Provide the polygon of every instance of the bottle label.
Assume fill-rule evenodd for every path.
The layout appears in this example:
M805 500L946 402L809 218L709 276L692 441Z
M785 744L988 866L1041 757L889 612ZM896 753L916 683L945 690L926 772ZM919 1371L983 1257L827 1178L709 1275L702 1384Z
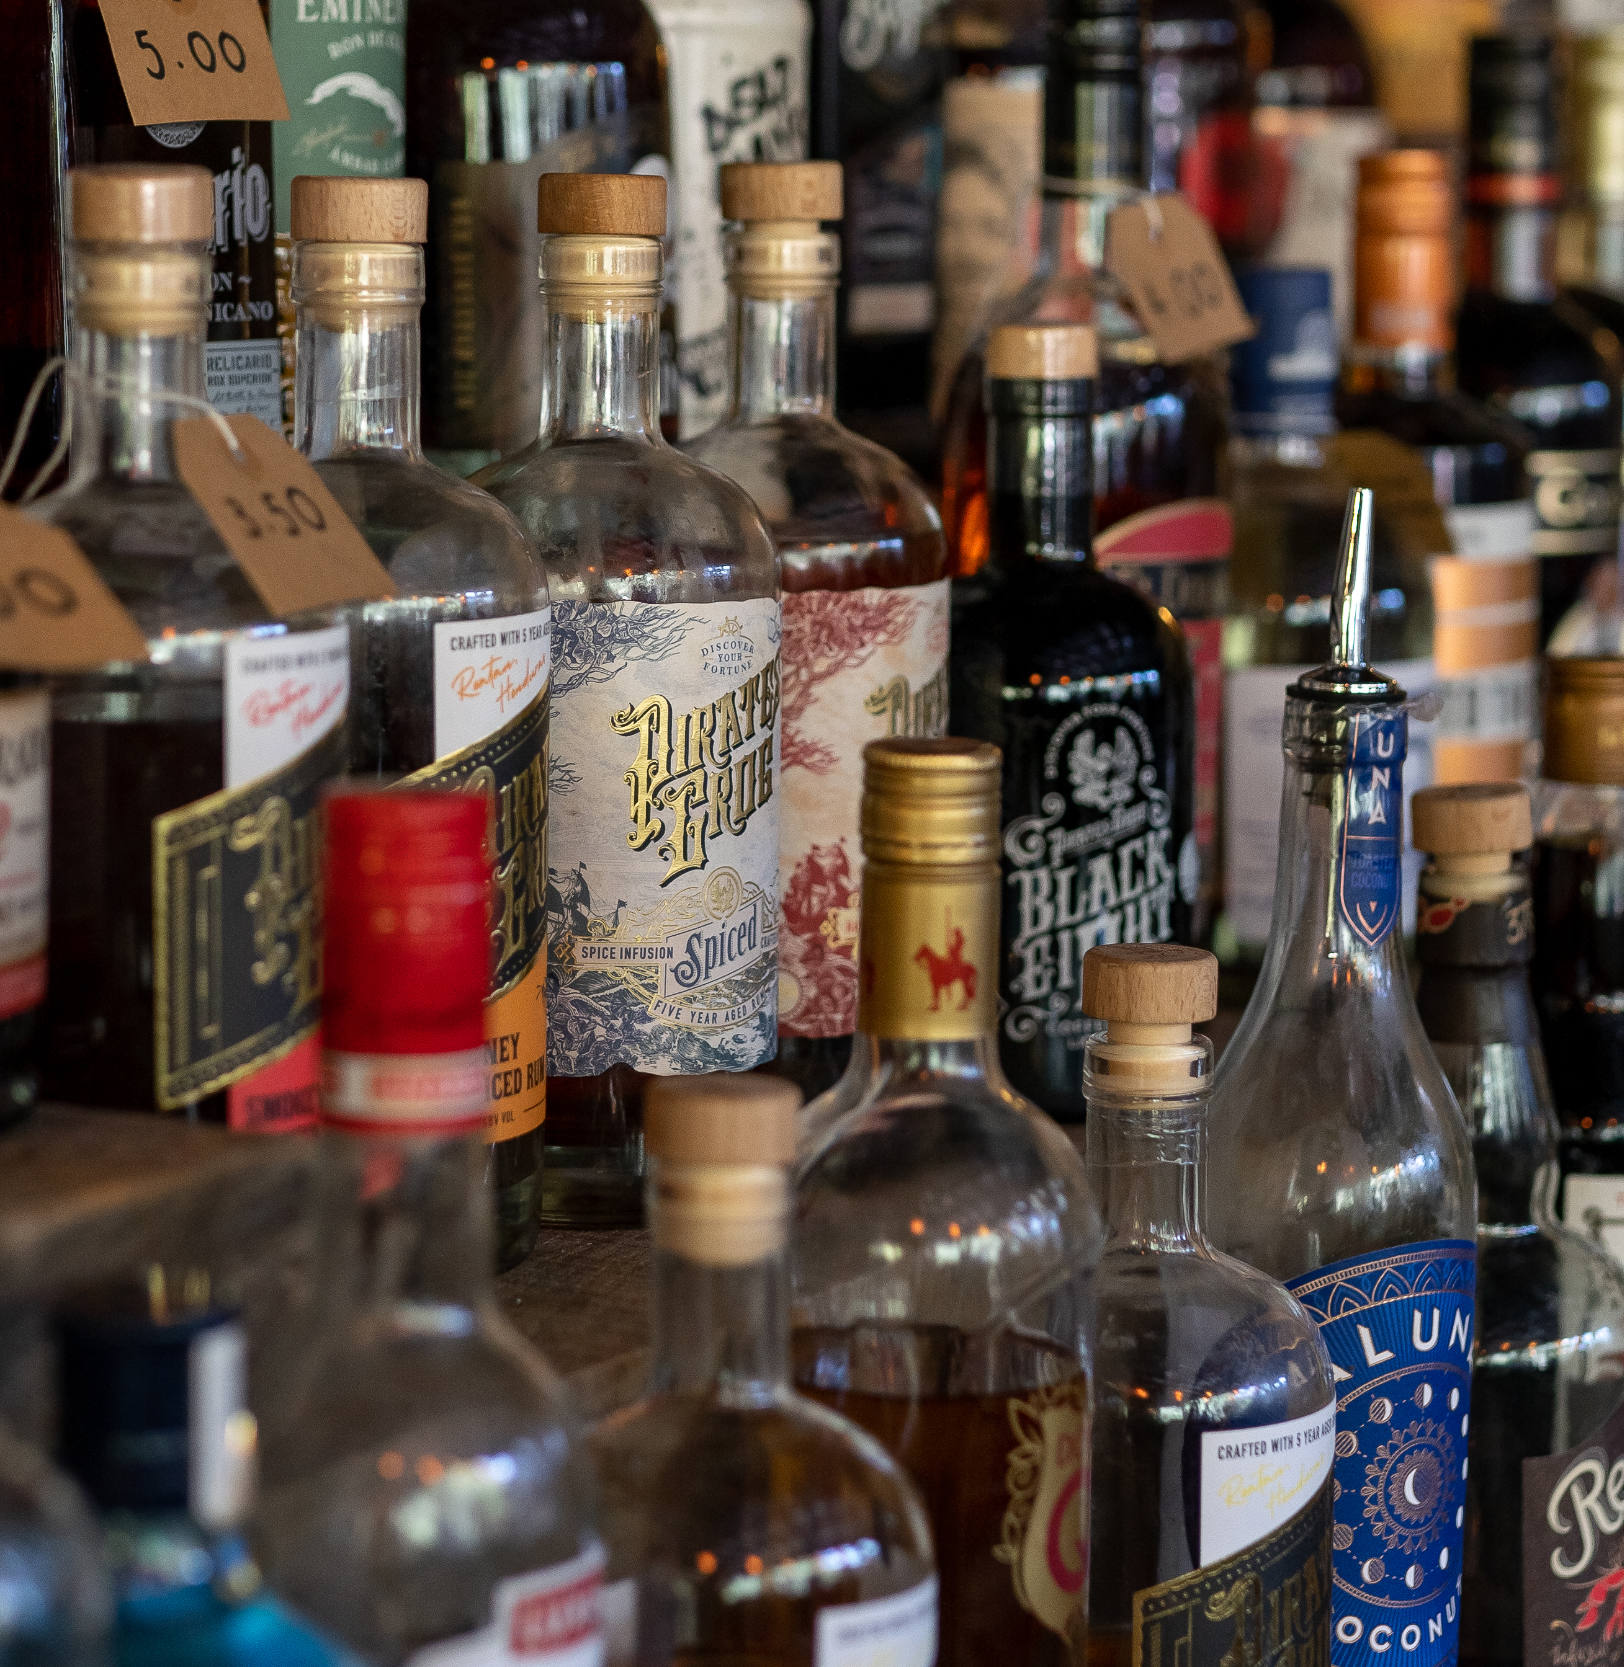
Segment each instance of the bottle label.
M934 1667L937 1650L938 1618L938 1583L934 1575L904 1593L865 1602L827 1606L816 1611L813 1667Z
M1533 904L1525 877L1513 880L1513 889L1502 897L1479 901L1433 894L1431 887L1439 881L1431 871L1424 878L1416 929L1418 958L1426 965L1446 965L1482 968L1526 963L1531 957L1534 918Z
M779 1032L806 1038L850 1035L856 1024L861 855L858 836L863 748L872 740L901 736L939 736L946 733L949 579L913 587L785 593L783 604L783 672L781 918L779 946Z
M239 635L224 650L224 788L153 820L153 931L156 1101L170 1111L229 1086L228 1120L233 1128L262 1131L308 1128L316 1120L321 945L319 795L323 783L344 771L350 660L346 625L267 637Z
M1475 1244L1464 1239L1414 1243L1329 1265L1286 1283L1320 1327L1337 1386L1332 1660L1336 1667L1430 1667L1456 1659L1458 1639L1475 1289Z
M1120 681L1124 700L1093 700L1026 736L1024 723L1010 731L1004 782L1005 806L1026 811L1005 820L1002 836L1004 913L1001 1033L1007 1042L1023 1045L1042 1037L1074 1054L1078 1066L1091 1024L1080 1015L1081 969L1086 950L1098 944L1169 941L1188 936L1188 908L1199 890L1199 860L1191 828L1188 790L1177 792L1178 756L1169 713L1139 713L1128 703L1135 679L1095 679L1098 694Z
M546 1110L546 862L548 687L550 664L550 609L522 615L434 624L435 764L407 778L403 785L436 786L482 792L491 798L495 882L492 924L495 964L486 1012L490 1073L484 1132L489 1143L515 1138L541 1125Z
M748 1068L772 1056L776 1045L780 604L764 598L702 604L562 603L555 605L549 870L549 1071L557 1075L592 1076L619 1062L662 1075Z
M1620 451L1614 447L1579 451L1536 450L1526 458L1526 470L1532 484L1536 518L1532 552L1539 557L1613 553L1617 542L1620 510Z
M1201 1483L1199 1553L1203 1566L1224 1559L1266 1539L1299 1513L1325 1485L1333 1463L1336 1410L1333 1404L1301 1417L1262 1426L1201 1432Z
M424 1647L408 1657L406 1667L603 1667L605 1652L601 1615L605 1556L601 1547L596 1545L569 1562L497 1582L492 1593L492 1619L474 1633Z
M969 1040L990 1034L996 1022L998 915L996 871L992 866L926 870L870 861L863 873L864 910L860 928L858 1025L868 1035L896 1039Z
M492 1085L486 1049L448 1054L351 1054L328 1049L322 1055L321 1121L327 1126L377 1134L448 1136L469 1134L485 1127Z
M44 688L35 688L0 694L0 1021L38 1007L46 990L47 905L49 862L49 696Z
M1006 1479L1008 1503L993 1556L1008 1566L1019 1605L1048 1629L1068 1639L1075 1629L1088 1580L1088 1545L1083 1508L1089 1484L1087 1442L1086 1391L1082 1378L1073 1378L1008 1401L1008 1415L1017 1440L1008 1457Z
M255 1476L255 1443L243 1440L243 1419L248 1410L247 1345L243 1327L233 1321L210 1326L195 1335L187 1351L187 1508L196 1522L217 1533L241 1528L252 1511Z
M679 432L684 438L707 431L725 416L728 391L727 312L719 170L728 161L786 162L803 160L807 154L810 14L803 0L758 0L747 8L652 0L649 8L660 27L667 55L673 128L672 255L666 270L667 295L675 299Z
M1176 1661L1180 1667L1232 1667L1240 1661L1255 1667L1298 1667L1323 1660L1324 1642L1331 1614L1332 1517L1329 1487L1322 1485L1311 1501L1278 1528L1244 1550L1133 1595L1132 1667L1157 1667Z
M1529 1667L1595 1667L1618 1661L1624 1637L1624 1406L1618 1406L1581 1446L1558 1454L1522 1459L1523 1662Z
M1349 765L1344 777L1343 802L1337 822L1337 894L1340 915L1356 936L1372 948L1384 940L1400 917L1403 768L1407 736L1407 718L1402 710L1383 709L1352 714Z
M1617 1262L1624 1266L1624 1176L1568 1173L1562 1181L1562 1218L1564 1225L1604 1251Z

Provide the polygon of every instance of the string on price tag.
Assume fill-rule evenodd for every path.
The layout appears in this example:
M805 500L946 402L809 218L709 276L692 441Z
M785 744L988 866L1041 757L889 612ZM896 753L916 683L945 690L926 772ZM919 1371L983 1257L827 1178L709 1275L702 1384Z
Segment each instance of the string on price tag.
M208 417L189 418L174 424L174 445L179 475L272 613L281 617L358 601L390 598L398 594L393 581L310 464L256 417L236 414L221 421ZM227 440L221 426L228 426L236 449Z
M221 120L287 120L289 111L258 0L99 0L115 64L134 124L141 126Z
M149 658L143 633L67 532L0 503L0 668L45 672L69 672L92 669L111 662L139 662Z
M1255 329L1242 305L1225 258L1212 231L1200 214L1178 193L1163 193L1130 201L1112 212L1107 227L1105 265L1126 291L1162 362L1179 363L1250 338Z

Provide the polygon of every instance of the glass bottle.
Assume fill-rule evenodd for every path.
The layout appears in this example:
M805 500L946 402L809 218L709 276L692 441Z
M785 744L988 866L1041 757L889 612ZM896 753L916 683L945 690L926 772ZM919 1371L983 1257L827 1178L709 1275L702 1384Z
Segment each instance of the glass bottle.
M113 1655L119 1667L199 1667L228 1660L235 1667L339 1667L349 1659L267 1594L245 1538L254 1496L257 1424L247 1405L247 1341L235 1312L211 1300L207 1274L153 1267L144 1279L76 1293L56 1314L60 1456L100 1513L103 1552L115 1586L116 1618Z
M547 0L412 0L407 47L407 173L429 182L432 219L423 328L426 445L433 459L465 475L535 438L547 344L542 306L535 287L539 251L533 215L538 181L544 172L667 168L670 148L663 51L657 26L644 0L595 0L590 6Z
M1099 1220L1078 1155L1059 1128L1009 1086L996 1062L995 1023L999 836L997 749L980 741L915 739L871 743L865 752L863 916L858 1031L846 1076L802 1114L794 1232L793 1353L796 1384L876 1436L920 1488L930 1517L941 1587L940 1667L1006 1659L1047 1667L1076 1661L1086 1621L1087 1525L1084 1498L1089 1420L1085 1285L1099 1246Z
M1214 902L1221 724L1221 638L1227 591L1232 518L1225 483L1226 397L1220 363L1210 358L1173 366L1159 362L1152 341L1104 265L1106 230L1111 211L1142 196L1145 170L1140 0L1066 0L1052 23L1045 86L1043 244L1035 277L995 317L991 324L1081 322L1095 327L1101 363L1094 396L1094 552L1103 567L1146 588L1184 627L1197 687L1194 764L1196 838L1203 865L1203 915ZM985 338L959 367L944 428L942 506L953 572L968 576L987 560Z
M537 546L554 600L549 814L548 1113L543 1221L608 1225L637 1219L640 1208L642 1094L649 1077L752 1068L773 1056L776 1034L779 802L777 782L780 608L777 552L757 509L739 486L666 445L659 432L657 327L666 187L658 177L546 174L538 191L547 353L541 438L478 478L515 513Z
M309 1126L315 1114L320 898L311 864L288 857L269 907L261 872L311 835L321 783L344 769L350 645L342 619L274 620L177 474L171 431L176 421L195 416L204 391L204 337L216 195L201 168L83 168L72 173L75 358L70 379L72 439L67 483L26 510L68 532L148 638L148 659L52 679L49 950L44 1092L78 1104L185 1112L256 1130ZM285 804L291 840L225 841L221 829ZM256 976L255 933L265 934L282 972L267 983ZM213 963L215 983L194 983L190 967Z
M654 1241L654 1348L649 1392L596 1427L589 1443L603 1490L611 1667L710 1662L810 1667L846 1660L839 1640L860 1637L873 1656L903 1667L930 1667L935 1659L938 1597L928 1522L916 1491L878 1441L790 1389L788 1233L798 1091L759 1075L661 1079L647 1100L648 1214Z
M1094 332L1085 325L1000 326L987 346L989 562L974 575L955 580L951 720L954 732L992 742L1002 748L1002 929L998 980L1000 1061L1014 1088L1063 1123L1082 1123L1081 1060L1088 1027L1079 1010L1084 954L1096 943L1190 940L1200 872L1194 842L1190 735L1195 693L1179 627L1138 588L1101 571L1093 558L1091 404L1098 364Z
M440 791L351 788L327 797L325 879L331 910L324 960L322 1139L328 1193L321 1245L326 1317L268 1440L258 1546L272 1587L317 1626L365 1659L396 1663L523 1659L540 1667L587 1667L601 1660L598 1605L603 1560L588 1465L561 1384L499 1314L492 1285L492 1211L482 1142L490 1086L484 1023L490 959L487 807L478 796Z
M1331 663L1298 680L1287 695L1277 907L1259 982L1216 1073L1211 1109L1210 1190L1213 1242L1283 1281L1319 1324L1338 1386L1331 1662L1341 1667L1403 1658L1424 1667L1456 1656L1473 1316L1476 1197L1468 1130L1418 1019L1402 957L1399 848L1406 721L1403 690L1367 663L1371 492L1350 493L1334 597Z
M1619 120L1624 106L1624 29L1615 27L1593 34L1580 34L1571 40L1568 128L1570 176L1568 181L1570 204L1559 241L1559 270L1565 287L1584 311L1618 336L1624 321L1624 132Z
M1524 1520L1524 1461L1577 1447L1602 1425L1624 1393L1616 1362L1624 1336L1624 1274L1610 1258L1556 1220L1557 1132L1527 973L1533 945L1533 910L1526 867L1515 858L1533 839L1528 790L1520 783L1485 783L1425 789L1414 800L1416 841L1432 855L1420 881L1417 1008L1439 1061L1471 1123L1479 1191L1477 1307L1460 1658L1469 1664L1523 1662L1523 1538L1506 1527Z
M722 212L739 227L729 239L733 394L727 421L687 447L690 455L736 480L757 502L777 545L782 568L783 602L778 1069L811 1097L832 1085L846 1067L856 1016L861 749L869 739L945 732L949 582L939 519L920 483L900 460L842 426L834 416L834 319L840 240L817 223L841 218L841 169L825 163L727 165L722 171Z
M1339 528L1349 488L1379 468L1386 490L1375 500L1369 628L1373 654L1416 693L1433 685L1433 619L1427 560L1447 543L1423 462L1398 441L1376 433L1338 433L1333 401L1337 363L1330 274L1322 269L1248 267L1236 274L1243 303L1258 322L1258 333L1231 353L1235 438L1231 441L1235 542L1224 644L1223 911L1215 943L1235 982L1246 986L1264 957L1276 895L1278 805L1284 762L1276 743L1289 685L1321 663L1328 648ZM1424 756L1406 768L1407 784L1430 777Z
M545 781L550 621L545 575L514 518L485 493L428 465L419 446L419 332L428 192L422 181L300 177L292 190L293 292L298 311L298 372L295 440L395 580L398 596L355 610L349 772L425 785L474 786L494 798L497 953L487 1014L492 1050L490 1157L498 1212L498 1259L504 1268L524 1259L536 1240L546 1102Z
M1620 357L1617 342L1558 288L1555 268L1557 212L1562 190L1558 167L1558 86L1551 38L1520 33L1477 37L1471 40L1465 291L1457 322L1459 385L1531 429L1534 447L1526 461L1536 509L1535 555L1539 558L1542 644L1576 600L1597 557L1615 554L1619 532Z
M1434 610L1434 667L1444 706L1433 724L1430 749L1434 775L1441 783L1516 777L1525 771L1537 732L1538 568L1531 554L1535 516L1523 463L1531 438L1521 425L1463 395L1453 386L1454 178L1449 158L1439 151L1397 150L1360 160L1352 338L1344 360L1337 414L1346 427L1376 429L1416 451L1426 467L1448 531L1451 553L1428 551Z
M1083 1012L1106 1025L1086 1049L1087 1165L1105 1219L1106 1241L1093 1279L1094 1403L1090 1507L1093 1524L1088 1656L1093 1667L1216 1655L1241 1634L1228 1596L1239 1580L1259 1582L1248 1604L1258 1618L1275 1617L1260 1639L1260 1660L1320 1652L1330 1624L1331 1482L1336 1416L1331 1368L1312 1319L1278 1282L1214 1249L1205 1233L1206 1111L1212 1064L1212 1045L1191 1028L1217 1014L1218 964L1208 952L1170 944L1091 948L1084 961Z
M1537 801L1531 874L1534 904L1533 983L1555 1110L1561 1127L1561 1219L1624 1262L1624 748L1616 722L1624 713L1624 658L1547 658L1542 777Z

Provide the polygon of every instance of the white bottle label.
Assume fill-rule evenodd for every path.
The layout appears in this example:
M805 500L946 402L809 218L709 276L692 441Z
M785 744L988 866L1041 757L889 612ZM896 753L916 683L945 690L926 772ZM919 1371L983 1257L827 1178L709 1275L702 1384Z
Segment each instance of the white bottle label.
M1201 1466L1199 1555L1202 1566L1214 1563L1263 1540L1303 1509L1313 1498L1329 1474L1334 1459L1335 1404L1302 1417L1253 1428L1201 1432Z
M43 688L16 691L0 696L0 1020L36 1007L45 995L49 832L49 695Z
M344 721L349 693L350 656L348 626L340 624L312 631L290 632L272 636L238 635L227 641L225 652L225 787L235 789L286 766Z
M701 604L559 603L553 609L554 672L548 881L549 953L556 980L549 1004L548 1059L552 1075L592 1076L619 1062L660 1075L746 1069L772 1056L776 1045L779 809L779 603L767 598Z
M1606 1252L1616 1261L1624 1265L1624 1176L1569 1174L1563 1182L1562 1220L1566 1226Z
M858 836L863 749L869 741L894 737L941 736L946 730L949 579L913 587L786 593L784 603L783 821L781 847L782 918L779 945L779 1026L781 1033L809 1037L845 1037L856 1028L860 853Z
M488 619L439 622L433 628L435 753L443 759L485 740L510 722L546 689L550 666L550 608L524 614Z
M813 1667L932 1667L936 1659L938 1627L938 1583L934 1575L904 1593L872 1601L821 1608L816 1614Z
M244 1522L252 1506L258 1426L247 1409L247 1360L245 1336L240 1324L226 1323L209 1328L194 1337L188 1351L188 1489L190 1514L202 1525L213 1530L228 1530Z
M602 1667L605 1657L601 1620L602 1577L605 1558L601 1547L596 1546L566 1563L497 1582L492 1594L492 1620L484 1627L462 1637L428 1646L407 1658L407 1667Z

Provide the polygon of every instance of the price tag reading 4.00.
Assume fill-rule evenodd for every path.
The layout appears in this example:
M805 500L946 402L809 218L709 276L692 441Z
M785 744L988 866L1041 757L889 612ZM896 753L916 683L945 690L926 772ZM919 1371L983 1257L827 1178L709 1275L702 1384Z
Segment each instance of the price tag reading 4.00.
M141 126L216 120L286 120L289 112L258 0L99 0L114 60L134 123Z
M1209 226L1189 203L1177 193L1165 193L1131 202L1113 211L1107 229L1106 266L1125 289L1162 362L1179 363L1248 338L1255 330L1241 303L1224 256Z

